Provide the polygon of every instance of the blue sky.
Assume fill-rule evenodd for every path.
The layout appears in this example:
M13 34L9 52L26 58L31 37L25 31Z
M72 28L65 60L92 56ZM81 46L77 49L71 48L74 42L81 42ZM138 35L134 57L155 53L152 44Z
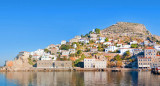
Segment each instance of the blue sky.
M140 23L144 24L153 34L160 35L160 8L160 4L159 6L160 1L152 0L95 0L40 0L1 0L0 3L0 65L2 66L6 60L13 60L16 55L17 55L19 51L33 51L42 48L42 49L51 44L58 44L62 40L68 40L72 38L76 35L79 35L87 33L94 28L98 28L103 29L111 25L121 21L125 22L129 22Z

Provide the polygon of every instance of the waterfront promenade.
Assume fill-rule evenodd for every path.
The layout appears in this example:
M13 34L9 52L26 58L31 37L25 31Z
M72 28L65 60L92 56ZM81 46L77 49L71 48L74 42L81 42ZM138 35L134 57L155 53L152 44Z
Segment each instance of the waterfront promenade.
M0 69L0 72L45 72L60 71L112 71L116 70L121 71L138 71L138 69L126 68L104 68L100 69L94 68L29 68L31 69L27 69L15 70L8 70Z

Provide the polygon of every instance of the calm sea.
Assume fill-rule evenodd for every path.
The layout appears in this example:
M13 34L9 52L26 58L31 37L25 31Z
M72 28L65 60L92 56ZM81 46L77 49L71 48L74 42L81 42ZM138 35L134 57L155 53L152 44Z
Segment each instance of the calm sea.
M138 72L132 71L134 72L14 72L0 73L0 86L160 86L160 75L156 75L152 74L149 72Z

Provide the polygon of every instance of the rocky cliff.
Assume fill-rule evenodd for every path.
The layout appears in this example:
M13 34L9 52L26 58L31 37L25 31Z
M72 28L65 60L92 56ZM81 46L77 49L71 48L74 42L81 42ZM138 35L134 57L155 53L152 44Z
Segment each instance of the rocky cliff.
M124 22L119 22L105 29L101 30L101 35L105 36L105 37L120 38L126 37L138 39L142 39L145 40L149 37L153 38L151 37L153 37L152 35L146 28L143 24L134 23ZM156 36L157 39L159 36Z

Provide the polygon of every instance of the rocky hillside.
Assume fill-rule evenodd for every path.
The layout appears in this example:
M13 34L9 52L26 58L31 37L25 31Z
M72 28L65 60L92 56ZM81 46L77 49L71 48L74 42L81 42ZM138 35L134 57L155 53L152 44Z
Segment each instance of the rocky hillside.
M120 38L127 37L131 38L140 39L146 40L148 37L152 38L152 35L146 28L143 24L134 23L124 22L119 22L105 29L101 30L101 35L102 35L106 37Z

